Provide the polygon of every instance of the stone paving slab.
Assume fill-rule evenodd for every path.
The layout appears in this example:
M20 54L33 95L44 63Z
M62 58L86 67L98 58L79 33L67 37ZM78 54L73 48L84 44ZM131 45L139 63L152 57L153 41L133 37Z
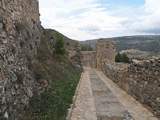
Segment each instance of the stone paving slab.
M88 70L86 70L82 77L82 80L81 80L78 92L77 98L75 104L75 105L72 111L71 120L97 120L96 111L94 103L93 95L92 94L91 83L90 83Z
M130 114L129 113L118 100L113 94L103 81L99 78L96 72L93 71L90 73L90 77L92 88L96 108L97 116L98 120L134 120Z
M154 115L141 104L128 94L117 86L114 82L105 76L102 72L92 69L86 68L83 75L80 83L79 84L79 88L76 96L75 105L72 110L71 119L68 120L159 120Z

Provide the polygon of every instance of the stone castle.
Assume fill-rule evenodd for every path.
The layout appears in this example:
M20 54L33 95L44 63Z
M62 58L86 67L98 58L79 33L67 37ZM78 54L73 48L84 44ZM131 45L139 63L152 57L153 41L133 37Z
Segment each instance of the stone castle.
M39 11L38 0L0 0L0 120L6 120L4 119L15 120L22 120L22 114L24 110L27 106L31 97L38 91L38 84L34 77L31 66L33 58L37 53L37 49L40 43L42 29L39 16L40 16ZM160 116L160 94L156 94L160 92L160 62L159 58L143 61L134 62L129 65L127 64L118 64L114 63L116 51L115 47L113 42L108 41L104 41L100 40L97 44L97 49L93 52L86 52L82 53L82 60L83 64L101 70L116 83L130 94L143 103L149 107L156 115Z
M41 30L40 18L38 1L36 0L0 0L0 119L8 119L12 120L17 119L22 117L20 113L23 112L24 109L27 105L34 92L35 92L37 88L37 84L32 74L30 66L32 58L36 55L37 49L39 45L40 40Z
M142 61L136 60L132 60L132 64L119 63L115 63L115 57L116 53L115 44L112 42L99 40L96 47L96 51L92 52L90 50L89 54L81 54L88 60L84 60L87 65L87 66L98 69L104 72L106 75L108 77L116 83L129 94L142 103L155 114L155 115L160 116L160 107L159 109L160 101L160 90L160 58L154 58L146 60L140 60ZM96 56L95 57L95 58L92 57ZM95 63L95 65L92 64Z

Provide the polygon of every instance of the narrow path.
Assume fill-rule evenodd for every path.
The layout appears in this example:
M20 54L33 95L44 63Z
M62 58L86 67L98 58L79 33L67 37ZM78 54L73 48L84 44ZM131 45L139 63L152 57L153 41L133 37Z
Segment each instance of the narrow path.
M116 97L111 91L99 77L100 76L97 76L96 72L92 71L90 74L90 78L92 85L92 91L94 96L96 108L97 116L98 120L134 120L127 110L126 110L118 100Z
M92 93L91 84L89 78L89 71L90 70L86 69L80 81L77 95L75 95L76 99L75 104L73 110L71 114L71 120L97 120L96 113L95 104L94 106L94 101Z
M72 111L71 120L158 120L150 111L145 108L138 102L125 92L109 79L101 72L99 71L87 68L84 72L83 76L81 80L79 90L78 88L77 98L75 102L75 105Z

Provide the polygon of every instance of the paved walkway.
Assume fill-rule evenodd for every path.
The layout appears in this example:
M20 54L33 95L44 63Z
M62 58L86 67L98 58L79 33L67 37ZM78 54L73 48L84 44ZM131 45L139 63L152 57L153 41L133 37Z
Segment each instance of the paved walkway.
M96 115L96 111L94 103L93 95L92 92L91 85L89 77L89 71L87 68L86 71L81 75L83 75L80 81L77 95L75 96L76 98L75 104L73 110L71 114L71 120L97 120Z
M102 72L87 68L86 68L81 80L79 86L76 97L75 105L73 108L71 116L71 120L159 120L155 117L154 117L152 113L145 108L138 102L125 92L103 74Z

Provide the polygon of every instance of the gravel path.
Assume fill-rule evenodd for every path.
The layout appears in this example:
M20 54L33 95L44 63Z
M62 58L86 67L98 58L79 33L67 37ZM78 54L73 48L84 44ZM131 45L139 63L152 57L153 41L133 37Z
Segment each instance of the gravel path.
M145 108L138 102L125 92L109 79L101 72L93 69L85 68L85 70L81 80L77 91L75 103L71 113L71 119L68 120L158 120L150 111Z

